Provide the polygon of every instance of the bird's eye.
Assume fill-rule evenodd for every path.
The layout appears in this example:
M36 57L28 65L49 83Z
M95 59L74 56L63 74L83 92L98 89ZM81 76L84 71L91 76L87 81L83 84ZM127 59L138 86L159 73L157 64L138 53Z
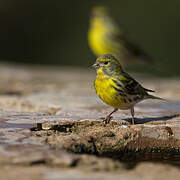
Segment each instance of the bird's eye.
M104 61L104 63L106 66L109 62L108 61Z

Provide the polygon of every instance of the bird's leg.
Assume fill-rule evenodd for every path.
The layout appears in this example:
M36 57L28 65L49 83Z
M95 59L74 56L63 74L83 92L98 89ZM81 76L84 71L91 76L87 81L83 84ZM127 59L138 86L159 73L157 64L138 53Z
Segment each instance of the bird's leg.
M132 124L134 125L135 124L134 121L134 106L131 106L130 111L131 111L132 119Z
M111 115L115 112L118 111L118 108L114 108L114 109L104 120L105 124L108 124L110 121L112 117Z

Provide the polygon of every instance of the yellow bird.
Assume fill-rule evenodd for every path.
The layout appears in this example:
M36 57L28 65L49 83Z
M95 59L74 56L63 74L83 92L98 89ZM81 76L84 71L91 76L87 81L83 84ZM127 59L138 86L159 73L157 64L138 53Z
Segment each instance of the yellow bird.
M109 14L108 9L102 6L97 6L92 9L92 11L90 19L90 26L88 32L88 41L89 45L93 52L97 57L103 54L112 54L119 59L122 64L125 65L130 63L137 62L150 61L151 58L139 48L127 40L127 39L121 31L119 27Z
M142 86L134 79L127 73L123 70L122 66L116 58L110 54L106 54L104 55L103 55L98 58L93 66L96 70L97 74L94 84L97 95L101 98L102 101L111 106L115 108L114 109L105 119L105 123L109 123L111 119L111 115L119 109L130 109L132 117L132 124L134 124L134 105L139 102L146 99L158 99L162 100L164 99L149 94L148 92L155 92L152 90L147 89Z

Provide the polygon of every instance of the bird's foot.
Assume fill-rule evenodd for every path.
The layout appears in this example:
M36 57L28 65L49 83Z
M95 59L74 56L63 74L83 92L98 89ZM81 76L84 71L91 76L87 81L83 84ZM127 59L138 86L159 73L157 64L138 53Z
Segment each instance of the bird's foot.
M135 118L132 118L131 121L131 125L135 125Z
M114 116L108 116L105 118L101 118L105 124L109 124L111 120L113 117Z

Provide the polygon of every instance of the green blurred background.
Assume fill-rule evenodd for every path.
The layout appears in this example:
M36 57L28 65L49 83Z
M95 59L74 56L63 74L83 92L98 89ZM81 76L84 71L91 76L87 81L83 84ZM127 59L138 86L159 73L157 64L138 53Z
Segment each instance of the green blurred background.
M137 44L153 57L156 62L156 67L160 70L160 74L166 76L180 76L180 52L179 48L180 38L180 0L175 0L171 1L165 0L152 0L148 1L142 0L138 0L134 1L130 0L110 0L93 1L71 0L20 0L1 0L0 3L0 19L0 57L1 61L44 64L45 65L50 64L62 66L62 65L81 66L89 67L95 60L95 58L88 46L87 41L87 33L89 22L90 9L97 3L109 7L112 15L119 23L121 27L129 39Z

